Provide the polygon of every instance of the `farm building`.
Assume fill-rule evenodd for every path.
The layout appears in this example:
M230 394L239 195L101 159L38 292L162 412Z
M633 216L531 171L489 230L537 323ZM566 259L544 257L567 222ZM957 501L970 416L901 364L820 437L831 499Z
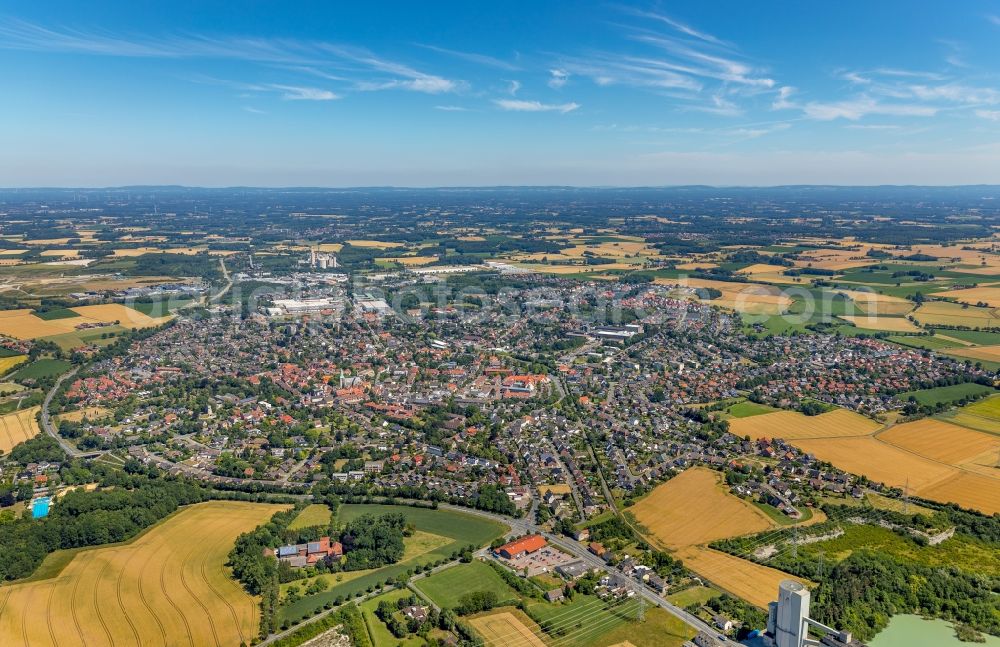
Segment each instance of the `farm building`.
M331 542L329 536L323 536L316 541L300 544L281 546L274 553L278 560L287 562L293 567L301 567L314 564L321 560L339 559L343 554L343 548L340 542Z
M506 559L513 559L528 554L536 552L547 545L545 538L539 535L530 535L499 547L496 551L500 556Z

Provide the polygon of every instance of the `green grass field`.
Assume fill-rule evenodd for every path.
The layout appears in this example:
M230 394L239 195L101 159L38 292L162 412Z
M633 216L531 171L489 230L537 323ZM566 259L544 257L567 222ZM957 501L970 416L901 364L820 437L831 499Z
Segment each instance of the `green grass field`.
M507 527L487 519L455 511L373 504L345 504L340 506L336 518L338 522L344 523L365 514L379 515L394 512L401 513L420 531L449 538L450 542L395 564L365 572L361 575L344 573L343 581L335 584L324 592L306 597L282 609L281 618L299 618L316 608L340 596L347 597L366 591L369 587L396 577L417 565L427 564L450 557L452 553L470 544L481 547L507 532Z
M311 504L301 511L289 525L289 529L294 530L307 527L329 524L331 517L331 512L328 506L321 504Z
M29 379L37 379L57 376L68 371L72 366L70 362L64 360L48 359L40 359L23 367L14 373L10 379L18 381Z
M972 343L978 345L991 345L1000 344L1000 333L983 331L965 330L955 330L939 329L935 331L938 334Z
M729 415L735 418L742 418L769 413L777 410L767 405L755 403L750 401L745 401L733 405L726 410Z
M694 637L696 632L682 621L661 608L653 608L646 611L644 621L619 625L601 637L597 645L617 645L628 643L637 647L679 647Z
M972 573L980 573L992 576L1000 575L1000 553L982 542L958 535L936 546L923 546L888 529L877 526L845 524L843 536L834 539L800 546L799 551L817 556L821 554L827 559L839 561L849 556L853 551L864 549L880 550L905 560L932 567L954 567Z
M460 598L465 594L478 591L494 591L501 603L514 604L519 597L516 592L506 584L490 565L479 561L474 561L467 564L459 564L414 582L414 586L440 607L447 608L458 606Z
M991 387L973 383L965 383L955 385L932 388L902 393L898 397L905 402L912 396L922 405L934 406L940 403L951 403L967 397L973 397L984 394L992 393L996 390Z
M173 312L194 302L194 299L170 299L166 300L159 300L148 302L137 302L128 304L131 308L151 317L157 318L165 316Z
M42 338L43 340L55 343L66 352L89 344L103 346L113 343L119 336L129 331L124 327L117 324L112 326L106 326L96 329L85 329Z
M892 335L887 337L887 340L904 346L936 351L942 349L961 347L963 345L958 342L934 336L922 335Z
M695 586L667 596L668 601L677 606L684 608L692 604L696 604L703 605L709 600L721 594L721 591L711 587L701 586Z
M79 317L79 314L67 308L60 308L41 312L37 311L34 313L37 318L44 320L52 320Z
M614 644L605 639L606 635L622 627L628 630L624 632L630 636L637 625L631 624L637 616L639 601L632 599L624 601L610 601L606 602L595 596L577 595L571 600L555 604L541 602L529 605L528 609L529 615L537 620L544 631L558 644L571 644L577 647L595 647Z

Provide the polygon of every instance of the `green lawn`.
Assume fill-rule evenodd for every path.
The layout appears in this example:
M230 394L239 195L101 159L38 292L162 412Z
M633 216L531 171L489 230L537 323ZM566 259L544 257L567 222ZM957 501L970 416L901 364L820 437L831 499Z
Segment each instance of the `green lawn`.
M726 410L728 414L735 418L742 418L769 413L778 410L767 405L755 403L750 401L745 401L733 405Z
M297 618L340 596L347 597L366 591L369 587L396 577L417 565L427 564L450 557L452 553L470 544L480 547L489 544L493 539L502 535L509 530L506 526L486 519L455 511L373 504L344 504L339 507L336 518L338 522L344 523L365 514L379 515L394 512L403 514L420 531L449 538L451 542L395 564L365 572L361 575L344 573L342 582L336 583L325 592L305 597L283 609L281 618Z
M696 604L703 605L709 600L721 594L721 591L711 587L701 586L695 586L667 596L668 601L677 606L684 608L692 604Z
M492 591L496 593L500 602L508 604L516 603L517 593L507 585L491 566L480 561L474 561L467 564L459 564L414 582L414 586L440 607L447 608L458 606L460 598L467 593L482 591Z
M289 529L294 530L307 527L329 524L331 517L331 512L328 506L321 504L311 504L301 511L289 525Z
M778 524L784 526L788 526L793 525L799 522L786 515L775 507L768 504L754 501L753 504L767 515ZM802 517L801 522L809 520L812 516L812 509L803 506L800 510Z
M905 402L912 396L922 405L934 406L940 403L949 403L983 394L992 393L996 390L991 387L973 383L965 383L955 385L932 388L902 393L898 397Z
M40 359L23 367L13 374L10 379L17 381L28 379L35 379L58 376L68 371L73 365L69 362L64 360L48 359Z

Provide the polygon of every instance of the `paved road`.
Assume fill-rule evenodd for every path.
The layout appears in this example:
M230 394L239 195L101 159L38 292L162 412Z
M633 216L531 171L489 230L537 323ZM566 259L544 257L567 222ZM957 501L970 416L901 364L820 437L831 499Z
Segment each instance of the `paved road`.
M51 419L49 409L51 402L59 388L65 380L74 377L79 370L79 366L75 368L59 377L54 385L45 396L41 408L41 424L43 431L56 440L60 446L70 457L75 458L102 455L104 451L84 451L80 450L59 435L57 430Z

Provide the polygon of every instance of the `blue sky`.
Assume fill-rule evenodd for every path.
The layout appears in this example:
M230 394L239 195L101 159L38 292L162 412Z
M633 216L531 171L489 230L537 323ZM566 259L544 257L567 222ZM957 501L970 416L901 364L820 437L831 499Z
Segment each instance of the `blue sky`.
M0 1L0 186L101 186L121 184L399 186L526 184L626 185L831 183L836 184L914 183L929 184L1000 183L1000 1L676 2L372 2L62 1L30 3Z

